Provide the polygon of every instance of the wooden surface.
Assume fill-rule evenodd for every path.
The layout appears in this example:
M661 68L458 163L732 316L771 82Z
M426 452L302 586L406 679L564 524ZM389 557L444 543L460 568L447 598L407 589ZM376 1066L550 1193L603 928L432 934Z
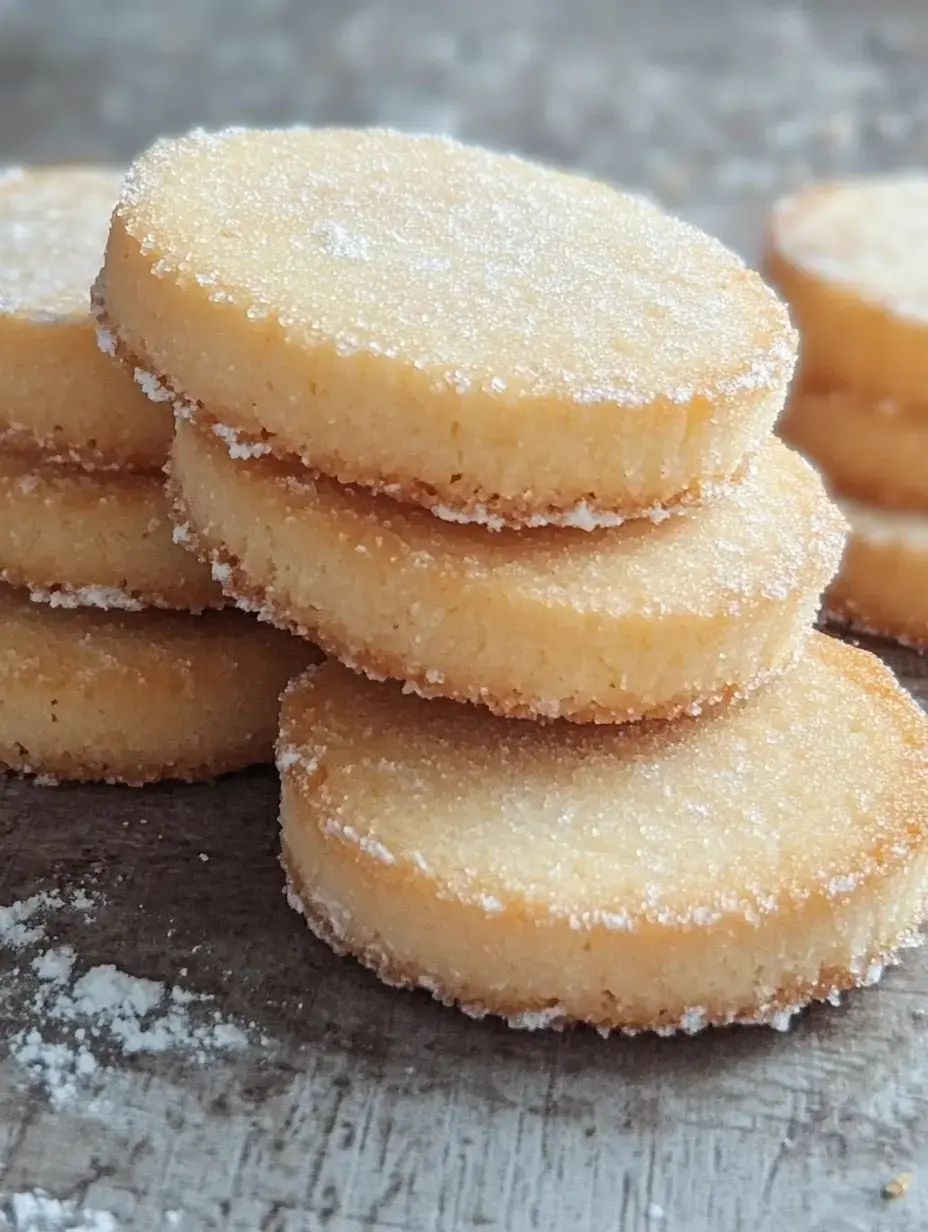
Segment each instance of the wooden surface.
M39 889L89 887L100 901L91 914L65 909L49 917L49 945L73 945L80 971L103 963L205 994L256 1043L197 1065L181 1052L129 1058L115 1050L79 1097L56 1108L12 1055L0 1060L0 1212L13 1222L13 1195L44 1193L80 1209L111 1213L114 1227L151 1232L169 1228L278 1232L316 1230L615 1232L642 1229L864 1232L928 1228L928 952L915 953L877 989L803 1015L789 1033L737 1029L678 1040L514 1033L490 1022L473 1023L421 996L392 992L312 939L284 902L276 859L276 782L261 771L200 788L134 791L0 785L0 905L22 900ZM766 202L781 188L820 175L922 161L928 148L928 14L920 3L655 3L337 2L252 0L114 4L103 0L8 0L0 5L0 161L84 156L125 158L160 130L236 120L383 120L518 148L646 188L753 254ZM29 1028L34 978L20 954L0 950L0 1037ZM891 655L909 685L928 694L928 669L916 655ZM909 1195L894 1204L880 1198L883 1183L902 1170L915 1176Z
M73 944L83 968L111 961L139 976L175 982L216 996L225 1013L269 1042L197 1066L181 1055L113 1061L80 1098L54 1110L14 1062L0 1063L0 1194L45 1191L113 1214L124 1229L234 1229L238 1232L361 1229L610 1232L628 1229L802 1229L838 1232L925 1228L928 1220L928 951L916 952L878 988L808 1012L784 1035L761 1028L710 1032L694 1038L601 1040L594 1032L519 1034L491 1022L472 1022L418 994L396 993L314 941L284 902L276 859L276 786L264 772L188 790L43 789L9 781L0 793L0 902L23 899L39 887L85 885L104 897L88 925L78 913L53 916L50 941ZM898 651L894 663L928 697L928 663ZM915 1174L909 1196L890 1205L880 1195L882 1184L901 1170ZM4 1034L23 1025L14 999L0 1006ZM16 956L0 954L3 988L16 984ZM182 1212L184 1223L167 1223L166 1212Z

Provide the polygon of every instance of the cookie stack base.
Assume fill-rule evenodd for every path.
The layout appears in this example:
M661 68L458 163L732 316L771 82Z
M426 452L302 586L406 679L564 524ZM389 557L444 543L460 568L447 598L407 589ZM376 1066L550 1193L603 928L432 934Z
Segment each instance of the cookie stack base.
M452 705L400 697L397 690L364 683L332 664L291 687L285 699L278 762L281 771L283 846L292 899L318 934L341 953L353 954L389 983L422 988L475 1014L494 1013L523 1028L586 1022L604 1031L683 1030L740 1022L782 1026L805 1004L875 980L901 947L917 944L928 873L928 723L877 659L816 634L804 663L748 701L700 719L619 729L508 723Z

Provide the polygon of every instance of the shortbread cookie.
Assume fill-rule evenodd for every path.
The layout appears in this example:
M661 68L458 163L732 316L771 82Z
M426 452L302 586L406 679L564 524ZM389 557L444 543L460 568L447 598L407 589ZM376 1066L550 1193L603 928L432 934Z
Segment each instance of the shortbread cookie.
M313 646L262 626L238 612L207 613L196 618L168 612L114 613L52 610L32 603L23 593L0 587L0 765L17 772L49 778L141 783L162 779L202 779L269 760L277 728L278 698L288 679L319 657Z
M165 461L172 428L170 407L153 407L133 382L98 350L88 291L99 268L110 216L123 176L112 169L74 166L0 173L0 449L101 468L158 469Z
M371 684L331 663L293 683L284 698L278 762L282 777L283 852L293 904L304 912L312 929L338 951L354 955L389 983L422 988L474 1015L497 1013L521 1028L586 1022L601 1029L685 1031L735 1022L783 1025L801 1005L874 980L900 947L916 943L928 886L928 721L877 658L816 634L799 666L745 702L694 720L604 728L505 722L474 709L403 696L397 687Z
M792 394L778 429L782 437L806 456L823 472L831 489L842 496L888 508L928 512L928 417L917 408L906 410L891 402L872 403L845 390L818 392L801 387Z
M59 606L93 606L133 610L153 606L193 610L225 606L226 599L206 568L173 542L163 475L120 473L93 473L52 464L34 464L12 456L0 456L0 580L30 589L33 599Z
M905 409L928 408L928 285L923 268L923 254L928 244L928 176L915 174L824 185L780 201L773 212L766 258L766 273L787 300L802 337L801 374L816 389L840 388L871 401L890 400Z
M830 619L859 631L872 633L922 648L928 648L928 514L898 512L858 503L842 502L843 508L852 529L840 572L827 593L826 607Z
M615 723L649 714L669 715L726 696L742 694L789 663L803 646L820 594L841 558L844 525L808 464L770 439L751 474L727 499L655 526L639 521L597 532L549 528L486 534L481 528L441 523L427 512L324 479L313 480L304 468L268 457L237 461L207 428L182 420L177 428L171 469L180 537L209 559L224 589L274 623L307 634L342 660L374 676L394 676L421 694L482 703L501 714Z
M784 309L759 278L717 242L645 202L591 181L440 138L376 131L293 129L196 134L158 143L133 166L114 217L97 296L107 344L162 384L156 395L200 404L219 423L339 480L381 489L457 521L597 525L700 498L731 479L760 444L780 409L794 360L795 340Z

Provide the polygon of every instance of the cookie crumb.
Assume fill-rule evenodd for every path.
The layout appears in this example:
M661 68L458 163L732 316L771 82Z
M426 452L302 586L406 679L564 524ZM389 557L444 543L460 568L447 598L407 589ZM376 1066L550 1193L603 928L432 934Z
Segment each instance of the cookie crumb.
M882 1194L885 1199L890 1200L896 1200L905 1197L911 1185L913 1178L911 1173L904 1172L896 1175L887 1182L883 1188Z

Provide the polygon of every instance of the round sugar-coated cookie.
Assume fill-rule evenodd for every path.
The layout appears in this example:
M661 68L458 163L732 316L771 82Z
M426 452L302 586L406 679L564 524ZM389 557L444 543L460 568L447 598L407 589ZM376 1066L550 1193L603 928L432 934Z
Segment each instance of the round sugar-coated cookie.
M709 1024L764 1023L783 1026L802 1005L875 980L900 947L917 943L928 883L928 720L877 658L816 634L802 663L750 699L693 720L597 728L502 721L473 708L403 696L398 687L372 684L332 663L294 683L284 697L278 763L282 778L282 840L291 897L317 935L395 985L422 988L476 1016L495 1013L523 1028L588 1023L602 1030L694 1031Z
M928 513L904 512L853 502L841 502L852 530L840 571L826 595L825 606L831 620L860 632L874 634L928 650Z
M0 580L29 589L33 599L57 606L90 606L136 610L150 606L200 611L205 608L225 606L226 600L208 569L175 543L162 474L101 473L0 455Z
M0 172L0 449L98 468L159 469L165 462L172 426L170 407L152 405L131 378L100 351L90 310L90 288L101 265L111 211L119 194L123 173L106 167L66 166Z
M802 338L800 367L803 381L817 391L844 390L871 402L889 400L905 410L928 410L928 268L924 254L928 245L928 175L906 174L827 184L783 199L774 207L768 236L765 272L787 301Z
M236 611L211 612L198 616L151 610L136 613L51 609L31 602L24 593L4 586L0 590L0 767L41 778L139 784L164 779L198 780L270 760L277 727L279 695L290 678L320 657L312 645L263 626Z
M905 409L890 401L873 402L842 389L818 392L800 386L792 394L778 429L782 438L812 461L824 475L830 489L844 497L885 508L928 513L928 418L916 408Z
M149 371L155 395L197 402L222 426L339 480L381 489L453 520L521 524L598 525L703 498L736 475L769 430L782 404L796 345L784 308L756 275L717 242L648 203L595 182L439 137L416 137L380 129L202 132L158 143L132 167L113 219L97 300L105 329L130 367Z
M788 664L801 651L822 590L838 566L845 526L809 465L771 438L751 473L727 499L655 525L639 521L595 532L555 528L487 533L478 527L442 523L425 511L310 475L303 467L271 458L235 459L207 426L179 421L170 464L179 538L210 560L225 591L272 622L308 635L343 661L372 675L396 677L421 694L481 703L504 715L616 723L649 715L668 715L746 692Z

